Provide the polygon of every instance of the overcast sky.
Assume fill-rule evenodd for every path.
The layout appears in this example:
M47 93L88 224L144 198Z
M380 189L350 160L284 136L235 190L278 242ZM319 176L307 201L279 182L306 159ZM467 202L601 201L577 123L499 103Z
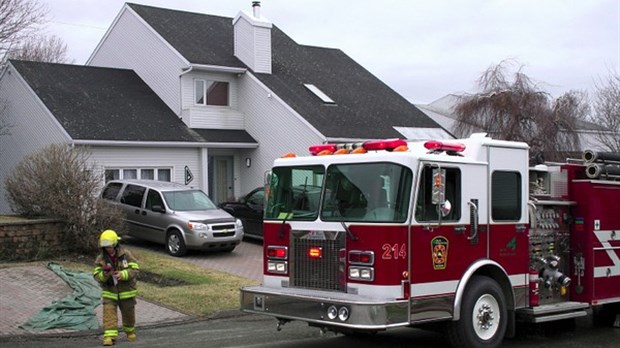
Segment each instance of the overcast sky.
M523 72L540 84L542 88L556 97L571 89L592 91L594 82L613 71L620 72L620 0L399 0L261 0L261 13L299 44L340 49L410 101L417 103L429 103L449 93L475 92L477 79L488 67L507 59L513 59L524 66ZM45 32L61 37L68 46L69 59L78 64L84 64L123 6L124 0L38 0L50 7L49 22ZM222 16L234 17L241 9L251 13L251 0L134 0L135 3Z

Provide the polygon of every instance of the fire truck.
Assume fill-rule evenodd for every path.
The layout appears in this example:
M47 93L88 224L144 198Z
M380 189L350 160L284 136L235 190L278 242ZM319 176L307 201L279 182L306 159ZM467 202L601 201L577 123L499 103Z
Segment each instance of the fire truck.
M527 143L493 139L480 132L464 139L410 142L400 139L376 140L353 144L320 144L309 148L310 155L300 156L289 154L275 160L273 168L265 175L266 202L264 215L263 278L261 285L241 288L241 309L246 312L268 315L277 319L277 330L288 321L303 321L322 330L347 334L372 333L398 327L423 326L441 321L453 346L498 346L504 338L514 336L517 322L541 323L575 318L616 306L620 298L620 154L585 151L583 159L531 166Z

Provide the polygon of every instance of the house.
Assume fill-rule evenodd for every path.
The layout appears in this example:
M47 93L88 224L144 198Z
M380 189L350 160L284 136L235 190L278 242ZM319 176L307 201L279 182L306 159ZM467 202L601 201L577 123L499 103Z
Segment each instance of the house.
M25 155L55 141L89 148L103 179L136 177L175 181L203 188L217 203L242 194L263 183L264 172L271 166L273 159L287 152L306 153L311 144L387 138L450 138L449 134L430 118L340 50L298 44L262 15L259 2L254 2L251 13L242 11L234 18L215 16L126 3L84 66L11 61L0 76L0 100L8 100L7 107L2 112L14 125L9 136L0 137L2 164L0 177L2 181ZM8 211L4 191L0 188L0 213Z

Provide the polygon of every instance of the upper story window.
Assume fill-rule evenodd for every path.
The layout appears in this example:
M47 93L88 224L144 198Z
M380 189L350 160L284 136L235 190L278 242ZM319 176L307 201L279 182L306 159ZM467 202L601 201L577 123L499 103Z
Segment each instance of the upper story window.
M195 99L194 100L196 105L229 106L229 83L223 81L201 80L194 80Z

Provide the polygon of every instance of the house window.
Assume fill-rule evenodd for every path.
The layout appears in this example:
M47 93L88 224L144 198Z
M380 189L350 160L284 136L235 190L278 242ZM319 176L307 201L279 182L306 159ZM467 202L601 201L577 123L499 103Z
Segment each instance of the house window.
M137 179L138 177L138 170L136 169L123 169L123 179Z
M171 181L171 169L169 168L107 168L104 175L105 177L105 182L112 180L135 179L142 179L164 181Z
M195 100L195 104L200 105L225 106L229 106L229 83L221 81L199 80L194 80Z

